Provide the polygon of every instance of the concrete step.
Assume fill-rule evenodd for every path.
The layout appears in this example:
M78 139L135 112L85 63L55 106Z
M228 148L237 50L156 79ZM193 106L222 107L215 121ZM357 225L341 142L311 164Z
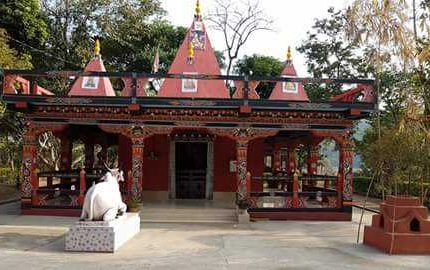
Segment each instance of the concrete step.
M143 206L140 214L142 222L163 223L237 223L237 217L235 209L197 208L174 208L152 207L147 207Z

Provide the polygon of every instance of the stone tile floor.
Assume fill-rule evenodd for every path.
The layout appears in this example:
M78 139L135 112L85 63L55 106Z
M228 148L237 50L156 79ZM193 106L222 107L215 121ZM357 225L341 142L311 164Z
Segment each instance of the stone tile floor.
M360 211L354 212L354 222L263 222L253 223L248 227L239 227L227 224L169 224L141 223L141 233L125 245L116 254L101 254L67 253L63 252L64 240L63 236L67 229L76 219L70 218L22 216L17 215L19 203L0 206L0 269L104 269L274 269L426 269L430 268L430 256L390 256L368 247L356 243L356 238ZM365 223L370 222L370 215L365 214Z

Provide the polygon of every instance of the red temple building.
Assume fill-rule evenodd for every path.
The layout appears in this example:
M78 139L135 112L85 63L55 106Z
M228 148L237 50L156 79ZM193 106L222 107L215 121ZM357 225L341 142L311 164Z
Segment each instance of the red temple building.
M21 181L22 214L37 214L76 215L82 205L86 190L100 177L105 163L114 164L125 172L127 181L121 188L126 200L151 201L169 201L186 200L219 202L248 210L252 218L326 220L350 220L352 212L353 156L353 144L350 133L355 121L366 118L374 111L376 102L372 80L322 80L297 78L290 51L283 72L277 78L252 78L222 75L212 47L198 5L193 22L167 74L127 73L106 73L97 41L94 57L82 71L68 72L4 71L1 95L9 109L22 112L25 116L26 126L23 145ZM38 137L47 132L52 133L60 144L60 167L56 170L44 170L38 161ZM304 89L305 83L326 83L333 82L359 85L327 102L311 102ZM334 141L339 149L338 172L334 175L319 174L320 144L327 139ZM55 96L35 83L39 77L52 78L56 76L76 79L66 96ZM260 81L276 82L275 87L269 99L261 99L255 90ZM150 78L165 78L157 96L146 96L145 88ZM73 163L77 144L82 146L84 158L83 166L77 167ZM114 92L111 80L123 80L124 89ZM231 95L225 81L233 81L237 91Z

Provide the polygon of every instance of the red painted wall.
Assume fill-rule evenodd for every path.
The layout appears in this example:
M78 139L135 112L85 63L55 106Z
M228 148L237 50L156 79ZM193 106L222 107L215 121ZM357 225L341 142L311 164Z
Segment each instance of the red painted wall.
M143 171L143 189L147 191L167 191L169 179L169 157L170 139L166 136L157 135L149 138L145 140L145 145ZM214 192L235 192L237 188L237 182L236 173L230 173L230 161L236 159L236 145L234 140L222 137L217 137L214 142ZM261 176L264 170L264 166L263 162L265 149L264 139L258 139L250 142L248 152L248 169L253 176ZM252 191L262 191L262 185L257 182L252 182ZM151 151L157 156L157 160L151 160L148 158Z
M235 141L227 138L221 137L216 137L214 144L214 192L232 192L236 191L236 173L230 173L230 161L236 159Z
M251 174L253 176L261 177L264 171L264 161L265 147L264 138L260 139L256 139L250 142L248 146L248 170ZM252 181L251 190L257 192L263 191L262 183L259 181Z
M170 139L165 135L157 135L149 138L145 140L145 144L143 162L143 190L148 191L168 191L169 165L169 157ZM157 158L156 160L149 160L150 152L154 152L154 153Z

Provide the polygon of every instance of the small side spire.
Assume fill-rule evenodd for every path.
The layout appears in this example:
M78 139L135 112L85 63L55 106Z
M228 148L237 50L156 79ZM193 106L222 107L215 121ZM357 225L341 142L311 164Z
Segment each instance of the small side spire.
M201 18L201 11L200 0L197 0L195 10L195 17L197 18Z
M192 42L189 42L188 49L188 58L187 60L188 64L193 64L194 60L194 46Z
M94 55L97 57L101 56L100 55L100 41L98 37L95 38L94 51Z
M288 46L287 57L287 63L292 63L292 53L291 48L292 47Z

